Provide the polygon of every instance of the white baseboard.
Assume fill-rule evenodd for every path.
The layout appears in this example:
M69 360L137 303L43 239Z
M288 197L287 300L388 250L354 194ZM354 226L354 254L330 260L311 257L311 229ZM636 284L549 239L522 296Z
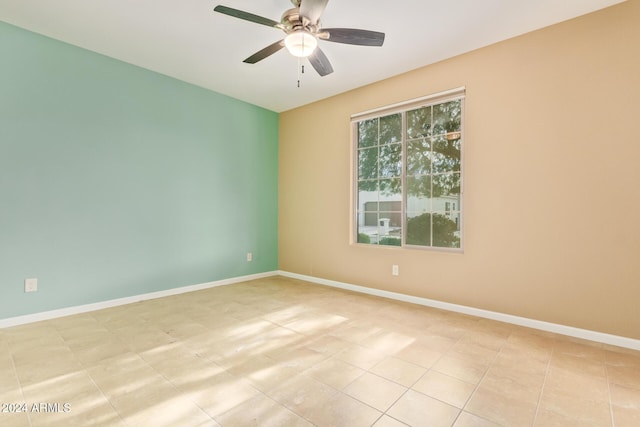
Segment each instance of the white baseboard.
M640 350L640 340L593 331L557 324L496 312L419 297L371 288L279 270L275 271L220 280L202 284L187 286L100 302L14 317L0 320L0 329L15 326L108 308L153 299L196 291L279 275L318 284L420 305L461 313L559 334L592 341L635 350Z
M278 275L318 284L367 294L416 304L475 316L559 334L592 341L635 350L640 350L640 340L588 330L557 324L496 312L424 298L398 293L365 287L309 276L279 270Z
M149 293L100 302L26 315L3 319L0 319L0 328L4 328L46 320L103 309L142 301L191 292L252 280L278 275L277 271L268 272L220 280L207 283L174 288L166 290Z

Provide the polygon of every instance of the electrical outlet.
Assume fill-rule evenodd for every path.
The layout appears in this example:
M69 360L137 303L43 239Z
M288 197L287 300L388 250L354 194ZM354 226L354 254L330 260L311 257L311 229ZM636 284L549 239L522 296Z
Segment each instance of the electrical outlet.
M250 252L248 252L246 256L247 262L251 262L253 257L252 258L252 253Z
M24 286L24 292L27 293L32 292L36 292L37 290L37 278L27 278L29 279L25 279Z
M399 266L397 265L392 265L392 275L395 276L399 276Z

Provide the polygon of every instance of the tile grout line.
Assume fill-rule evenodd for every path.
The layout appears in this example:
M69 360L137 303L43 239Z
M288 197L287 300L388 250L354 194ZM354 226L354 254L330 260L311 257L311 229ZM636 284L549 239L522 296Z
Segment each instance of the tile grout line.
M454 425L458 420L464 409L468 404L476 393L479 388L481 383L486 377L491 367L495 362L502 351L505 345L509 338L505 339L505 344L503 344L492 360L487 367L482 376L476 385L474 389L465 402L458 415L454 421L452 425ZM487 419L484 417L479 415L473 414L474 415L484 419ZM509 337L510 337L513 331L510 331ZM488 420L494 423L496 423L492 420Z
M609 405L609 410L611 419L611 423L612 427L615 427L616 424L614 415L612 398L611 393L611 385L609 377L609 371L607 361L607 356L605 353L604 365L606 382L607 384L607 390Z
M383 412L383 416L385 415L390 417L396 419L387 413L401 398L407 394L409 390L422 394L418 391L413 389L412 387L429 372L432 371L433 367L443 358L445 357L446 351L440 355L440 356L430 367L426 369L425 373L422 375L409 387L397 399ZM447 350L448 351L456 345L462 338L466 334L464 334L458 338L455 343L450 346ZM444 402L431 396L424 395L438 401L444 403L448 405L453 406L446 402ZM462 411L462 407L454 420L452 425L455 423L459 416ZM374 375L378 375L368 370L366 371ZM378 365L382 361L375 365L374 367ZM415 366L420 366L419 364ZM433 372L438 372L437 370ZM406 424L401 421L403 424Z
M545 373L545 375L542 386L539 392L538 401L536 405L536 409L532 423L532 426L535 426L539 413L541 401L543 396L544 390L546 385L550 370L552 361L555 353L555 347L556 343L554 341L554 345L551 350L551 354L547 363L547 367Z
M446 351L442 352L440 356L426 371L412 386L414 385L430 372L434 372L449 376L453 378L459 379L446 374L442 373L436 370L433 370L433 367L438 364L453 347L460 342L462 338L465 334L463 334L459 337L458 337L455 343L448 347ZM453 421L452 426L456 423L460 415L463 411L463 409L466 404L466 401L465 403L458 413ZM428 396L442 403L450 404L434 397ZM419 391L415 390L415 392L420 393Z
M412 386L407 387L393 380L384 377L370 370L373 369L389 357L394 357L394 354L386 354L382 360L376 363L370 368L364 369L356 365L338 358L336 356L337 353L324 360L335 359L362 370L365 371L346 385L345 385L343 389L338 389L329 384L324 384L342 394L343 394L381 413L371 426L374 426L382 417L387 416L406 425L405 423L386 413L410 390L419 393L411 388L416 383L428 372L429 372L431 368L426 368L426 372L412 384ZM386 410L381 410L365 402L360 399L343 391L360 378L367 373L385 380L389 381L406 389L396 400L392 402ZM369 347L364 346L360 344L355 344L367 349L374 350ZM305 372L312 368L308 368L301 374L305 374ZM421 366L408 362L407 362L419 367ZM432 399L439 400L434 398Z
M83 367L84 371L91 380L91 381L108 403L109 405L118 416L124 425L131 425L123 417L120 412L113 404L110 398L106 396L106 395L100 386L98 385L93 377L88 371L87 367L81 360L80 363ZM113 332L105 326L101 320L96 318L92 315L96 322L106 329L111 335ZM115 334L114 335L120 342L121 340ZM128 351L132 351L128 346L127 347ZM133 352L137 355L139 353Z

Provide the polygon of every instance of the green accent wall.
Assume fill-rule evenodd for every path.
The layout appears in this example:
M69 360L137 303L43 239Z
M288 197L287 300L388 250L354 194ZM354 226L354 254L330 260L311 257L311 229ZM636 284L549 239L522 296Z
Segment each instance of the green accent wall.
M264 272L278 270L277 235L278 114L189 84L0 22L0 319ZM24 294L24 278L38 277L38 292ZM253 252L253 262L246 262L246 252Z

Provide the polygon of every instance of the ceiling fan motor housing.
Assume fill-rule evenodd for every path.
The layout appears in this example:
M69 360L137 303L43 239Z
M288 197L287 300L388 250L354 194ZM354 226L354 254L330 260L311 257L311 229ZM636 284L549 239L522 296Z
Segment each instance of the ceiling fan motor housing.
M319 30L320 26L319 20L316 24L312 25L309 19L305 17L300 15L300 11L299 8L293 8L284 12L281 18L281 23L284 30L287 34L291 32L304 29L314 34Z

